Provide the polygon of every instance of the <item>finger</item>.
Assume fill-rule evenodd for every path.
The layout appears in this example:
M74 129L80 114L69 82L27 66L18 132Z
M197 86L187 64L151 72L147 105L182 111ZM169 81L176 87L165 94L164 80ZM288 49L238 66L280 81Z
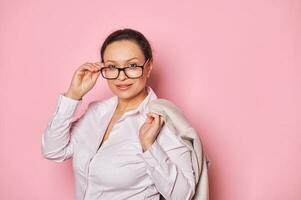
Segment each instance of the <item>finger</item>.
M148 116L149 116L154 119L157 117L158 117L158 115L154 113L150 112L149 111Z
M100 66L97 65L93 63L87 63L86 65L91 67L91 68L93 72L98 71L100 70Z
M103 62L98 61L99 62L94 62L95 65L99 66L104 63L101 63Z
M87 64L83 64L85 65L80 66L79 71L89 71L93 72L93 70L92 66L91 66Z
M97 62L87 62L82 65L89 66L93 66L91 67L95 68L99 69L101 64L99 61Z
M94 83L98 78L100 74L100 71L97 72L92 74L92 79Z
M147 112L147 117L146 121L147 123L151 123L153 121L153 117L148 113Z
M102 65L100 61L98 62L90 63L97 68L99 71L101 69Z
M163 125L164 121L164 120L163 116L155 113L150 112L150 113L147 114L152 117L155 125L158 129L161 129Z
M97 65L101 66L100 67L100 68L105 67L104 63L102 62L97 62Z
M151 115L154 119L154 121L155 125L159 127L160 123L160 121L159 116L161 116L154 113L151 113Z

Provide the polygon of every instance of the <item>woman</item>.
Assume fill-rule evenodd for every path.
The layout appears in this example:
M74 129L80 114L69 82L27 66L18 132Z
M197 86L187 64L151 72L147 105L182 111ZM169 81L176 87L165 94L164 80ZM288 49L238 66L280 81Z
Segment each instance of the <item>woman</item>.
M195 181L189 149L178 140L174 134L161 134L159 133L172 131L167 128L159 115L148 112L147 104L157 97L152 88L147 85L153 65L153 60L151 47L147 39L138 31L131 29L122 29L111 33L104 42L101 48L101 63L85 63L75 71L69 88L66 93L60 94L56 109L42 137L42 152L44 157L57 162L61 162L72 157L73 169L75 175L76 195L77 200L85 199L89 200L104 199L120 200L125 199L141 200L146 199L161 199L159 198L184 200L192 199L195 192ZM106 79L109 87L115 95L103 101L94 101L89 104L87 109L82 116L72 122L72 118L78 106L82 101L84 95L93 88L100 74Z

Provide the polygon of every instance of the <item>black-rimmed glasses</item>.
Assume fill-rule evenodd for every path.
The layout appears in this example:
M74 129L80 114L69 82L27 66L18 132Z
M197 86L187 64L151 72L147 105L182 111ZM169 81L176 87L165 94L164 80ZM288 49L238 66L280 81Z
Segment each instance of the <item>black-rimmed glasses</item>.
M134 79L139 78L143 76L143 73L144 67L149 60L148 58L144 63L143 65L139 65L132 63L128 64L128 66L123 68L116 67L115 65L109 64L100 70L103 77L103 78L112 80L113 79L117 79L120 73L120 71L123 71L125 75L129 78Z

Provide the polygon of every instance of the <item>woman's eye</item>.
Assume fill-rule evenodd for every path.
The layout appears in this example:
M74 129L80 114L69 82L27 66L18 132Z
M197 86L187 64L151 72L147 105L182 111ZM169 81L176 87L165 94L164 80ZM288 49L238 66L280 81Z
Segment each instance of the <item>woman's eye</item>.
M107 66L110 70L112 70L116 69L116 66L115 65L111 65L111 64Z
M137 67L137 64L131 63L133 64L129 64L129 67Z

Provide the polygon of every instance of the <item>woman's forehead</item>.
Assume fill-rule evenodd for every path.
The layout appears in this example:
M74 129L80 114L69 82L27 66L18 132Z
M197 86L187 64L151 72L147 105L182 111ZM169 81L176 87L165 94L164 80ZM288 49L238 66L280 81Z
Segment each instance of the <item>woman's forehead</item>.
M110 44L106 47L104 54L104 61L119 62L127 61L131 60L135 60L142 61L144 58L143 52L142 51L138 44L135 43L135 42L127 40L123 40L121 41L117 41Z
M106 62L114 62L112 63L122 61L128 62L131 61L139 61L141 60L137 57L132 57L132 58L121 60L113 60L107 59Z

